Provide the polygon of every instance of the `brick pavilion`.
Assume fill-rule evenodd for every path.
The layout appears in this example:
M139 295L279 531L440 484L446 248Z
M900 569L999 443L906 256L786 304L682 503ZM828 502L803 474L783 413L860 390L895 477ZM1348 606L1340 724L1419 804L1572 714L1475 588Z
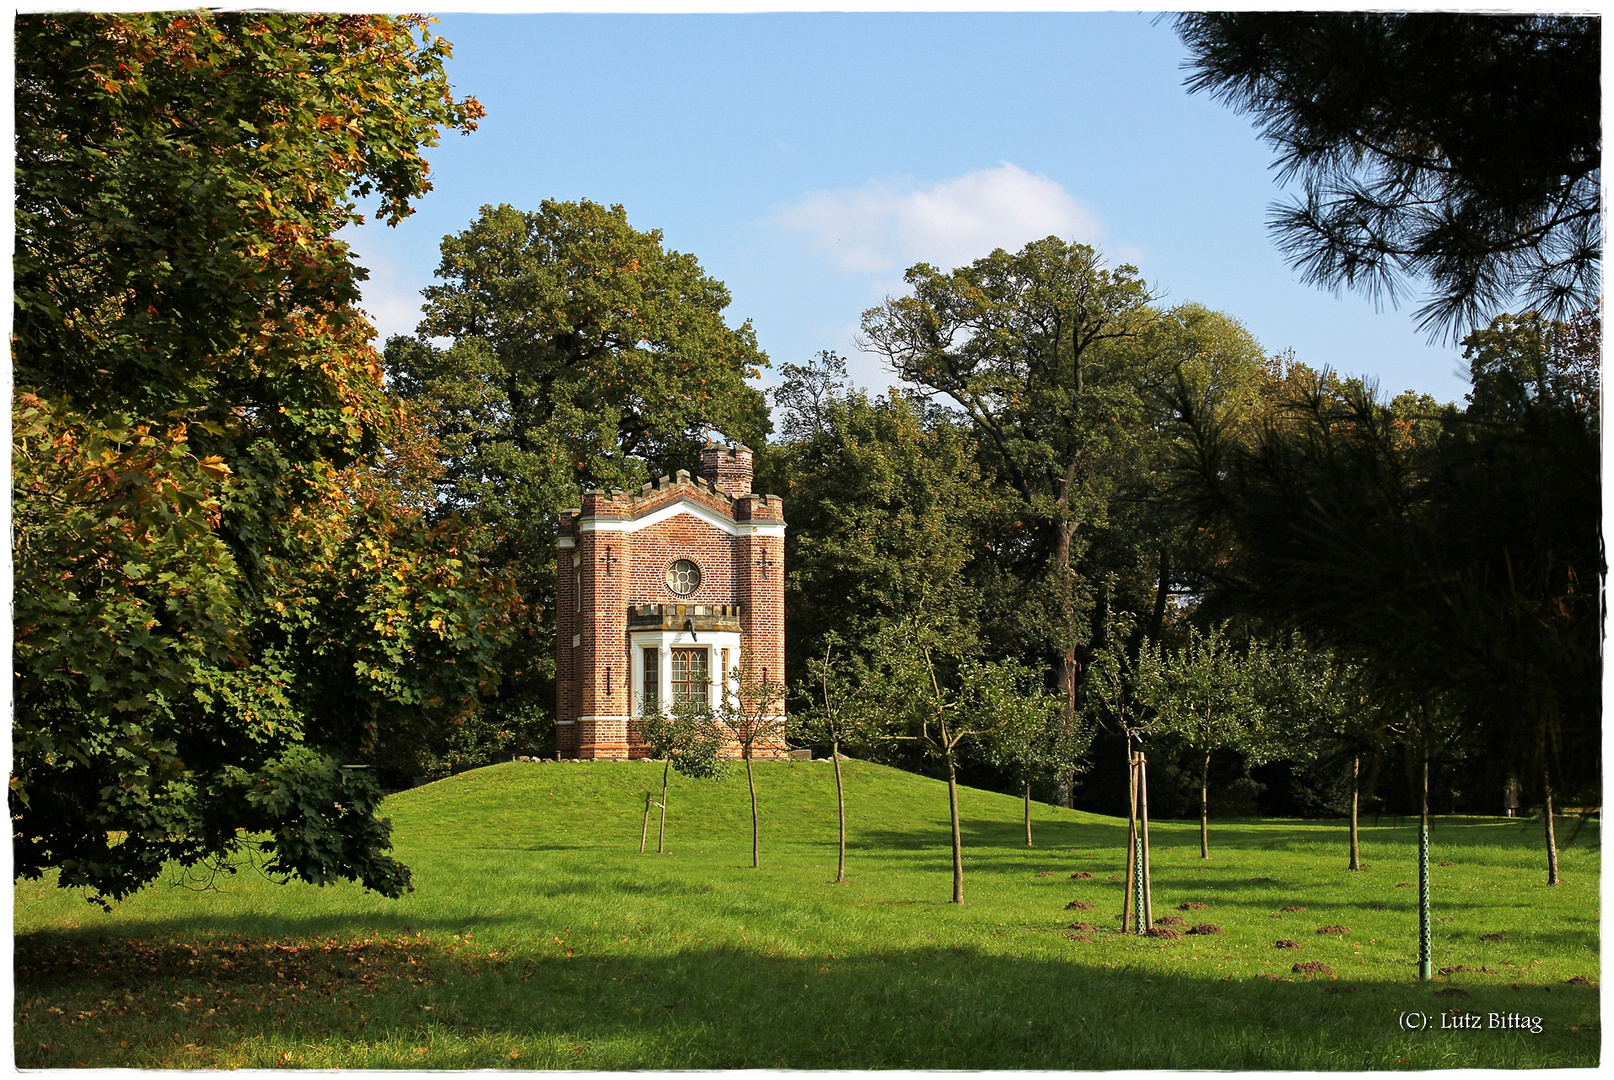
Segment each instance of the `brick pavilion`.
M634 492L585 491L581 505L559 515L557 613L557 750L561 757L604 759L646 756L637 718L687 700L717 705L722 699L725 678L745 659L762 678L783 681L784 518L778 496L752 494L752 451L742 445L708 442L702 451L699 477L682 470ZM753 755L778 758L786 753L782 736ZM729 694L737 690L733 678L727 678Z

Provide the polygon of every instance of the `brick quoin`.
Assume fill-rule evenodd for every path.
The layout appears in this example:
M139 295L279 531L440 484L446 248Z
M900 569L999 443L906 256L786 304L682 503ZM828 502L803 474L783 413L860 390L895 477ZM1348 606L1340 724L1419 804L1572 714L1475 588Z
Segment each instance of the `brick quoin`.
M722 649L729 648L731 669L744 657L770 680L782 681L784 672L784 515L778 496L752 494L752 450L740 445L708 442L701 452L701 475L692 478L684 469L633 491L585 491L581 506L560 513L557 558L557 750L561 757L600 759L641 758L647 754L634 710L636 687L632 633L658 620L663 643L707 649L709 670L720 670ZM696 590L680 596L667 582L669 566L686 558L701 570ZM781 724L770 742L753 748L756 758L777 758L786 754ZM666 652L657 661L665 668Z

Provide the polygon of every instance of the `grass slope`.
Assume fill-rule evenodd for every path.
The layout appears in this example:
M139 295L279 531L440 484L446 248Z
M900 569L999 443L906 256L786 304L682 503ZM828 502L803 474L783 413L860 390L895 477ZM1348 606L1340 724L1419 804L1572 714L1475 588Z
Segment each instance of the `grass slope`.
M1431 986L1417 984L1414 829L1366 823L1363 873L1347 873L1341 823L1212 823L1212 859L1200 861L1193 822L1153 826L1155 910L1224 931L1160 941L1116 934L1125 821L1037 806L1037 849L1024 848L1018 799L964 789L966 905L951 905L944 785L860 761L846 764L850 824L849 883L834 886L834 781L829 763L761 763L762 869L749 868L749 817L742 769L713 784L672 779L667 855L637 855L644 792L659 785L660 767L649 763L507 764L465 774L389 798L398 854L414 868L416 891L393 903L355 888L273 884L249 868L198 892L177 881L154 887L105 914L45 882L16 885L16 1059L19 1066L389 1068L1383 1068L1592 1066L1598 1062L1598 826L1586 825L1562 851L1564 886L1545 888L1537 823L1438 820L1434 832L1435 962L1448 971ZM1441 1013L1540 1016L1542 1031L1442 1029ZM1325 963L1334 976L1294 974L1295 963ZM1404 1030L1406 1012L1427 1016L1428 1030Z

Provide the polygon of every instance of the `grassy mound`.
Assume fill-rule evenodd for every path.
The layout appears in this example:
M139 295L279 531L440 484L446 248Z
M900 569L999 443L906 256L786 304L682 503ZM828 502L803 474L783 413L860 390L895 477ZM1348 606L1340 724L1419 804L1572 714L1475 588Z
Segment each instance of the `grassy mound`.
M1546 888L1536 822L1437 821L1435 832L1435 942L1436 984L1416 984L1416 889L1415 838L1410 825L1364 825L1365 872L1347 873L1340 822L1213 822L1211 860L1199 860L1196 823L1157 823L1152 829L1156 914L1195 912L1179 930L1210 924L1222 932L1140 938L1118 935L1125 821L1036 806L1037 848L1025 848L1018 799L964 789L965 906L951 905L945 785L863 762L846 762L850 881L834 886L835 787L829 762L758 764L763 867L750 868L750 820L743 770L715 782L671 781L666 855L637 854L646 791L659 788L661 767L650 763L512 763L464 774L389 798L398 854L415 869L415 891L394 903L355 888L272 884L251 868L207 881L174 877L104 914L47 882L16 885L16 1053L19 1066L455 1068L1266 1068L1309 1069L1589 1066L1598 1063L1598 826L1588 824L1561 853L1565 885ZM1441 1028L1451 1009L1541 1018L1541 1027ZM1428 1016L1428 1030L1405 1030L1406 1013Z

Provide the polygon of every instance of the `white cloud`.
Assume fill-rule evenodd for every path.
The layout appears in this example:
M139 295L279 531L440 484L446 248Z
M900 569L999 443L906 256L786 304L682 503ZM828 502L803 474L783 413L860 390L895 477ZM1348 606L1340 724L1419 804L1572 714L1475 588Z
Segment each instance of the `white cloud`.
M1103 231L1095 216L1056 182L1040 174L1034 175L1007 161L995 168L978 170L925 188L875 180L857 189L813 192L775 217L780 224L806 235L812 249L828 253L842 270L864 273L886 273L926 260L946 270L984 256L999 246L1013 251L1036 239L1055 234L1067 240L1096 243Z
M377 330L376 346L380 348L391 335L398 334L412 336L421 317L422 299L418 290L400 284L387 267L378 265L373 261L368 264L372 276L361 285L363 299L360 306L366 311Z
M420 292L422 285L409 270L406 258L398 251L395 238L380 231L380 227L372 223L363 226L346 228L338 235L349 244L355 262L368 270L368 279L360 283L361 300L359 304L377 330L376 347L381 348L389 336L400 334L412 336L421 317L422 298Z

